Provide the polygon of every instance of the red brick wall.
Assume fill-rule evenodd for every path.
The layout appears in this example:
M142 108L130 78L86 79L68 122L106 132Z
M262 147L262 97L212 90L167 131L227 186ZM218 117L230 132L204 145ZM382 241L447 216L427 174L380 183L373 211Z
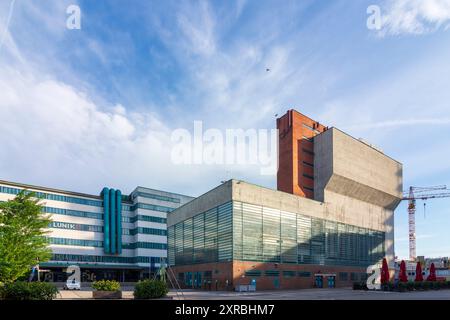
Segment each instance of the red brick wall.
M247 270L259 270L263 271L261 277L253 277L256 281L257 285L257 290L294 289L314 288L314 274L319 273L325 274L327 273L336 274L336 287L351 287L354 281L351 280L350 273L353 272L358 273L358 278L361 273L365 273L365 268L351 267L328 266L314 265L280 264L270 263L261 263L245 261L234 261L233 266L233 271L235 283L240 284L250 284L252 277L242 277ZM283 271L292 271L296 272L303 271L311 272L311 277L299 277L297 274L293 277L283 277ZM279 271L279 276L273 277L264 276L264 270L275 270ZM348 272L348 281L341 281L339 278L339 272ZM276 279L279 285L277 289L275 286ZM326 279L324 279L324 287L327 287Z
M298 112L294 110L289 110L286 114L277 119L277 128L279 131L279 167L277 175L277 189L286 192L313 199L315 194L309 189L314 189L314 180L304 176L304 174L314 177L314 168L303 163L304 161L314 165L314 156L308 153L313 153L314 148L313 143L306 139L314 137L317 133L303 126L305 124L320 132L326 131L326 127Z
M233 262L201 264L171 267L177 277L179 272L202 272L202 281L203 279L203 272L207 271L211 271L212 275L211 284L211 290L215 290L215 284L217 279L217 290L233 290L234 287L240 284L249 284L253 278L256 279L257 290L292 289L314 288L314 274L319 273L332 273L336 274L336 287L348 287L353 285L350 274L352 272L358 273L358 280L361 273L365 273L365 268L329 266L311 265L283 264L266 263L246 261L233 261ZM286 277L282 275L284 270L295 271L293 272L306 271L311 273L311 277L299 277L297 274L293 277ZM243 276L248 270L257 270L261 271L261 277L253 277ZM275 277L264 276L266 270L275 270L279 271L279 276ZM339 275L340 272L348 272L348 280L344 281L340 280ZM208 285L206 286L202 285L201 289L210 290ZM181 288L186 288L185 283L180 283ZM326 279L324 279L324 287L327 287ZM279 286L274 286L277 279ZM228 280L228 288L226 285L226 280Z

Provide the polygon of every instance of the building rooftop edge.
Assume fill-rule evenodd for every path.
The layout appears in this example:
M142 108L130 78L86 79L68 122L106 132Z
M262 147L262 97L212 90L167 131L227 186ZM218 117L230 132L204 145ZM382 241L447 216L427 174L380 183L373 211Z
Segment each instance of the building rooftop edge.
M329 131L333 129L334 129L357 141L369 147L374 150L390 159L403 166L403 165L404 164L397 160L383 152L372 146L366 142L357 138L356 138L348 133L336 127L332 126L333 127L329 127L326 131L322 132L321 133L316 135L317 136L324 134Z
M71 191L60 189L40 186L9 181L0 179L0 183L5 185L14 186L26 189L36 189L49 192L58 193L74 196L89 198L98 200L102 199L100 195L96 195L78 192ZM156 191L160 191L171 194L183 196L191 198L196 198L176 193L169 192L165 191L138 186L133 191L140 187L143 188ZM133 203L130 201L123 201L127 203Z

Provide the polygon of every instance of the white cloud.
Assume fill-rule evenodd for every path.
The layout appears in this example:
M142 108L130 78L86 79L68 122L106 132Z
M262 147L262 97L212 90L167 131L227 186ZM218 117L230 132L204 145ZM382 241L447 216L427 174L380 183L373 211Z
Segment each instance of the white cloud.
M382 12L382 28L379 33L382 36L390 35L413 34L423 34L433 32L440 28L447 29L450 24L450 0L389 0L386 3Z

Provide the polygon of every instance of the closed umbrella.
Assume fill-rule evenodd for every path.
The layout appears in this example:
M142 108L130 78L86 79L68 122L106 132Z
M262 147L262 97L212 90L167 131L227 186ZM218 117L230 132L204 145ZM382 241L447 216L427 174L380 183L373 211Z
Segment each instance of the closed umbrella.
M381 277L381 283L383 284L387 284L389 282L390 278L389 271L386 259L384 257L382 262Z
M415 281L418 282L422 282L423 280L422 270L420 262L417 262L416 269L416 274Z
M399 280L401 282L406 282L408 281L406 271L406 265L404 260L402 260L400 265Z
M430 272L428 278L427 276L427 281L436 281L436 272L434 263L432 263L430 267Z

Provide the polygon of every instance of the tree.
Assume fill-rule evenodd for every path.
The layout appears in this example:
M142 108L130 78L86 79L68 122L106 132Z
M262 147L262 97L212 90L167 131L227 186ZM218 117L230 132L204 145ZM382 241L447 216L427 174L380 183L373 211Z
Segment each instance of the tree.
M23 190L12 200L0 203L0 282L12 282L29 273L32 266L39 262L47 261L51 256L51 252L48 246L48 241L46 237L48 227L51 221L50 216L43 213L41 204L39 204L40 199L36 197L35 193Z

